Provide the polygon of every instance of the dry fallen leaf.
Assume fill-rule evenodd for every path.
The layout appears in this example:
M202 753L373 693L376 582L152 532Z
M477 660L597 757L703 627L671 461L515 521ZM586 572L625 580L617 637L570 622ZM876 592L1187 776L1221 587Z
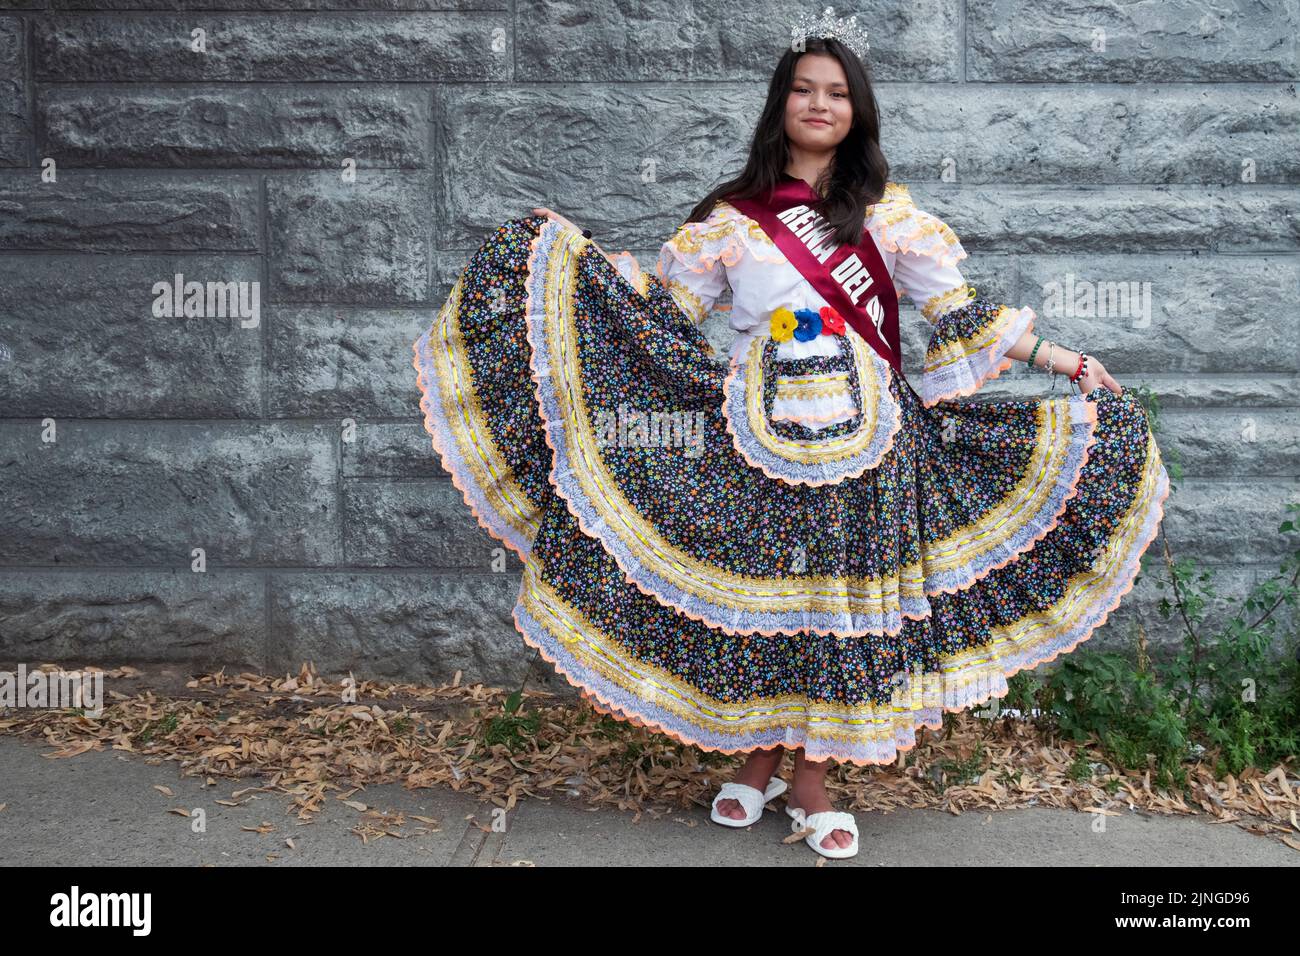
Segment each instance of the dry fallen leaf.
M87 741L83 741L73 744L53 753L49 753L42 755L50 759L61 759L76 756L91 750L97 750L101 748L101 743L96 740L91 740Z

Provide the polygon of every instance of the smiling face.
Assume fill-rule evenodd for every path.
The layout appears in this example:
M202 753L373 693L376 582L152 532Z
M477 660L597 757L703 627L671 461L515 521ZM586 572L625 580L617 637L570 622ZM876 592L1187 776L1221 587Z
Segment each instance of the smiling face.
M795 67L793 82L786 102L785 130L791 144L815 153L833 149L847 134L852 124L852 106L843 69L835 57L824 54L808 53L801 57Z

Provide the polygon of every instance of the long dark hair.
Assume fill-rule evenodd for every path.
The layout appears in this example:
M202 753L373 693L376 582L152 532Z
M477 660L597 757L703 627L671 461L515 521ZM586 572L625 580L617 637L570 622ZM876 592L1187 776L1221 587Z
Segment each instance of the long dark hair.
M803 50L786 49L771 78L766 102L754 132L745 168L737 177L718 186L694 207L686 222L705 220L719 199L763 197L776 186L789 162L789 143L784 129L786 101L792 87L795 69L801 55L819 52L835 57L843 68L852 107L852 128L837 146L834 158L816 185L823 198L812 207L835 229L835 241L854 245L861 240L867 206L882 199L890 167L879 146L879 111L867 69L853 52L835 38L807 38Z

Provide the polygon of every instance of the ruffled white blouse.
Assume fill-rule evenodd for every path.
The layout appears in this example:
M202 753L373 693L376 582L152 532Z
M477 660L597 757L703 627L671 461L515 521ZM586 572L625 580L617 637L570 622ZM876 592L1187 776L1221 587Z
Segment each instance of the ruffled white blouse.
M1032 309L1003 306L981 315L962 308L972 304L975 294L956 265L968 256L954 231L938 217L916 207L906 185L889 182L880 201L866 209L865 226L881 254L899 296L911 300L933 327L922 379L922 398L927 406L944 399L970 394L1011 365L1005 353L1035 323ZM684 223L661 248L654 274L645 273L629 251L610 256L617 269L643 297L654 278L697 325L705 319L728 288L732 291L728 322L735 335L729 350L733 365L741 360L755 338L770 333L771 312L780 307L819 309L829 304L786 258L756 222L725 201L719 202L704 221ZM856 412L843 385L821 375L806 381L786 380L780 384L772 416L803 422L816 430L844 420ZM830 336L820 335L805 343L792 338L779 345L776 357L782 360L836 352Z
M754 221L729 204L721 201L704 221L685 223L662 247L656 266L657 277L681 308L698 323L702 322L729 286L732 294L728 326L737 333L729 351L733 360L744 353L753 337L768 329L771 312L780 305L817 310L828 304ZM954 232L938 218L915 207L906 186L890 182L881 201L869 207L865 225L879 250L899 294L915 302L931 322L946 308L964 304L970 293L956 263L967 256ZM617 268L635 287L642 288L639 264L629 252L612 257ZM820 354L817 337L808 342L788 341L789 357Z

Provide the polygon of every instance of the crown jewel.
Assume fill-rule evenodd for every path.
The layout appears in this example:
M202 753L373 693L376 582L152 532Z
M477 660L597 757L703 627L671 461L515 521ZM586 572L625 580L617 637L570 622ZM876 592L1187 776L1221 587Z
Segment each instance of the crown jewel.
M801 48L805 39L813 37L830 37L838 40L850 48L859 59L864 59L869 48L866 32L858 25L856 15L850 16L847 20L835 17L834 8L828 5L819 18L807 12L803 14L793 23L791 31L791 45L793 50Z

